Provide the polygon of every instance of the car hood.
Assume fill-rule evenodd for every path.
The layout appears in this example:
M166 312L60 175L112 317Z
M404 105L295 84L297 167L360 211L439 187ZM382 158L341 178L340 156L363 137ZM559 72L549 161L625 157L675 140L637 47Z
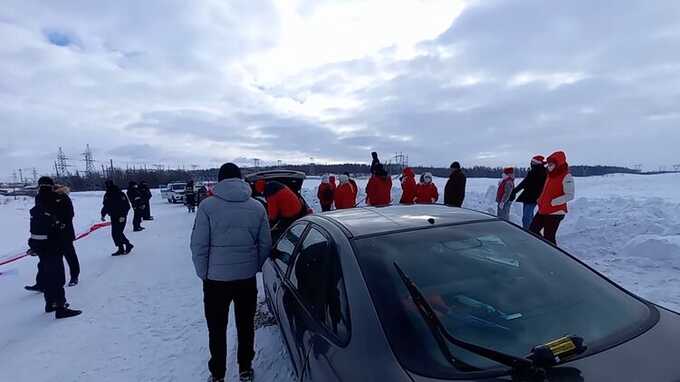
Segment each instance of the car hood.
M680 315L662 308L658 308L660 314L658 323L641 335L629 341L608 350L566 364L552 370L545 381L549 382L637 381L674 382L680 381L680 321ZM430 382L443 380L426 378L418 375L411 374L412 379L417 382ZM474 379L468 381L510 381L511 377L494 379Z

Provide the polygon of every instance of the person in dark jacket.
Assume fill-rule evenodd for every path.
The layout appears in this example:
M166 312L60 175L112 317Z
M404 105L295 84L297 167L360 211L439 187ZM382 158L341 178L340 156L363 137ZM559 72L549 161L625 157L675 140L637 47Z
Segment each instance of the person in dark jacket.
M191 246L192 258L197 276L202 280L204 297L203 301L208 330L210 358L208 365L211 375L210 381L224 381L227 363L227 348L226 335L230 304L234 302L237 337L237 361L239 368L239 380L244 381L253 381L254 374L252 362L254 358L255 315L257 308L257 286L256 275L270 255L272 244L267 214L263 205L251 197L251 187L241 179L240 169L232 163L226 163L219 171L219 183L213 188L214 196L203 201L199 206L191 238Z
M143 220L147 221L154 220L153 216L151 214L150 204L150 200L152 197L152 193L146 181L142 181L139 186L140 193L141 193L144 204L143 213Z
M137 183L133 181L131 181L128 186L127 193L127 197L132 207L133 211L133 231L138 232L144 230L144 227L141 226L141 223L145 207L145 203L141 192Z
M129 241L124 234L124 230L127 220L127 216L130 209L130 204L126 195L110 180L106 180L106 191L103 200L103 206L101 212L101 220L105 221L107 214L111 219L111 230L114 243L118 248L118 251L112 254L113 257L130 253L134 246Z
M63 226L60 237L63 253L69 268L70 280L67 286L74 286L78 284L80 272L80 263L74 246L75 236L75 230L73 224L73 220L75 215L73 205L69 196L70 188L59 185L54 188L57 195L58 216Z
M516 198L518 202L523 203L523 215L522 224L524 229L529 229L534 217L537 201L543 189L547 176L547 172L544 166L544 156L537 155L532 158L530 170L528 171L527 175L514 189L511 200L514 200L517 194L522 193Z
M196 213L196 193L193 180L191 180L186 184L185 188L184 201L189 213Z
M462 171L459 162L453 162L451 166L451 172L444 191L444 203L447 205L457 207L461 207L465 199L466 187L466 177Z
M54 183L50 177L41 177L39 181L39 191L35 201L35 205L30 211L31 220L30 225L29 253L40 258L41 285L43 289L45 304L45 313L55 312L55 318L59 319L77 316L83 312L70 309L66 301L64 288L65 280L65 275L62 256L62 232L64 225L59 219L58 195L53 191Z

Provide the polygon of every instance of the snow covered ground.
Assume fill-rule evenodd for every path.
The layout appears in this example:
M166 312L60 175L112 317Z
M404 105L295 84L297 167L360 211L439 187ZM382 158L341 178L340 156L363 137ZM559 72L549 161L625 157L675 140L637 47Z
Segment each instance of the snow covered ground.
M188 246L193 219L181 206L164 203L157 194L151 207L156 220L145 224L147 231L127 234L136 247L131 256L112 258L109 254L114 251L108 228L98 231L76 243L82 267L81 284L67 290L67 297L75 308L85 310L79 318L55 321L51 315L44 314L42 296L22 290L24 285L33 283L36 259L26 258L0 268L0 292L0 380L11 381L203 381L207 376L207 334L203 318L201 284L194 274ZM613 175L603 177L577 178L577 197L558 237L559 244L586 262L632 291L650 300L675 310L680 308L680 175L637 176L633 175ZM258 329L255 367L260 381L293 381L288 357L275 326L264 326ZM21 251L25 244L31 199L0 198L0 259ZM495 179L470 179L465 207L494 212ZM102 193L72 193L77 213L75 223L79 233L98 220ZM315 192L319 180L309 179L303 192L310 204L316 207ZM235 341L231 339L228 379L236 380ZM514 205L511 219L520 222L521 205ZM394 198L398 199L400 189L395 181ZM230 323L229 338L235 338L235 329ZM435 179L442 191L446 179Z

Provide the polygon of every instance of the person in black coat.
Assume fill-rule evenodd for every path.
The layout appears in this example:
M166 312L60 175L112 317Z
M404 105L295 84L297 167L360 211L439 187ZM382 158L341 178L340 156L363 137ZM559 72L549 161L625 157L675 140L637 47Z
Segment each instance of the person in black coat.
M139 189L142 196L143 202L144 200L143 219L144 221L154 220L153 216L151 216L150 201L152 197L152 193L146 181L141 181L139 187Z
M127 193L127 197L133 209L133 231L136 232L142 231L144 229L141 225L141 223L145 207L145 202L142 194L137 183L133 181L130 181L128 186Z
M528 229L534 217L534 213L537 205L537 201L543 190L547 176L547 172L544 166L544 156L536 155L531 162L531 167L526 176L515 188L510 199L514 200L517 194L522 192L517 199L518 202L523 203L523 216L522 223L524 229Z
M464 201L466 192L466 177L461 168L459 162L453 162L451 166L451 172L444 191L444 204L456 207L461 207Z
M185 188L184 201L189 213L196 213L196 193L193 179L186 184Z
M124 233L128 213L130 209L130 204L127 196L110 180L106 180L106 191L103 200L103 206L101 212L101 220L105 221L106 215L109 215L111 219L111 230L114 243L119 250L111 255L116 256L127 254L132 250L133 246L126 237Z
M29 254L39 257L40 263L39 267L40 281L44 297L46 313L54 312L57 319L71 317L79 315L81 311L69 309L66 301L64 288L65 280L65 275L62 256L62 237L65 224L60 221L59 212L59 196L53 191L54 183L50 177L41 177L39 181L39 191L35 201L35 205L30 211L30 225Z
M80 272L80 266L77 254L74 245L76 235L73 223L74 215L74 208L71 200L69 196L70 190L67 186L56 185L55 192L57 196L57 215L62 224L62 229L60 237L64 258L66 259L69 269L70 277L69 286L74 286L78 284Z

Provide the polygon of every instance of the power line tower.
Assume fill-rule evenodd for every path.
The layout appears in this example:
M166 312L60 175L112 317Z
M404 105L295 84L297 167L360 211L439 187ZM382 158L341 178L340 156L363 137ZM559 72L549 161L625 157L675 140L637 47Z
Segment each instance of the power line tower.
M37 183L38 179L38 174L36 168L34 168L36 167L32 168L32 171L33 183Z
M62 149L62 147L59 147L57 155L57 161L56 159L55 165L57 173L57 177L68 175L68 174L69 173L68 168L72 166L68 163L69 158L65 155Z
M257 158L253 158L253 164L254 168L259 168L261 164L261 160Z
M83 158L83 162L85 162L85 170L87 177L92 176L95 172L95 162L92 151L89 145L87 143L85 153L82 153Z

